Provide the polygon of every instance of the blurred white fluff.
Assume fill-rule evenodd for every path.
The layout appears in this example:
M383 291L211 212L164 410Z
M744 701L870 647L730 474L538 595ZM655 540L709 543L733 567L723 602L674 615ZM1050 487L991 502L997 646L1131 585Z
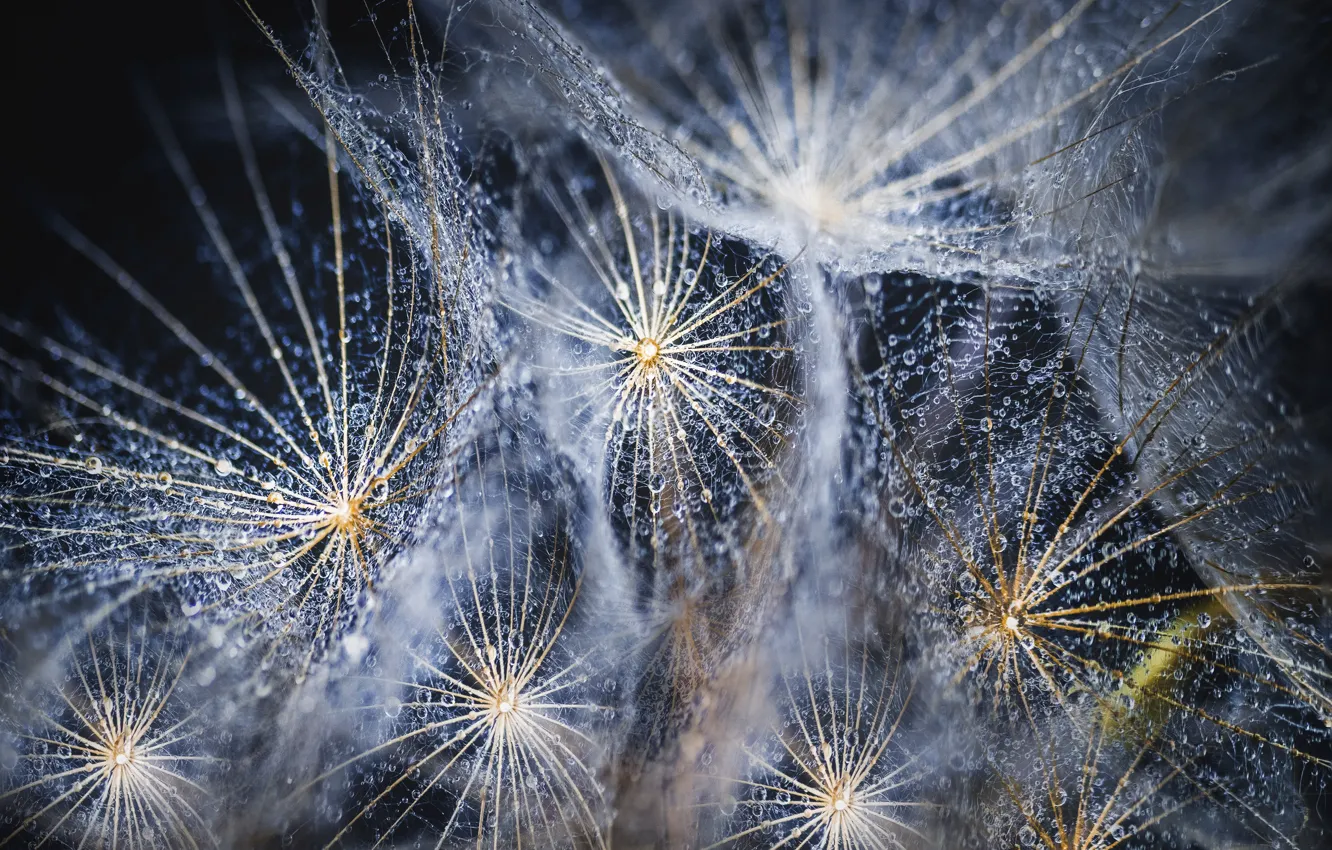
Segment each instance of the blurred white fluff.
M1236 14L1232 0L1196 4L1130 3L1117 10L1087 1L969 4L965 12L943 4L834 2L625 2L621 26L563 25L529 4L508 8L514 29L537 47L530 57L568 104L582 133L642 165L660 194L699 207L705 222L791 253L811 244L817 257L853 270L1008 271L1055 278L1094 242L1115 241L1125 217L1140 217L1146 164L1156 146L1157 111L1200 83L1191 69Z

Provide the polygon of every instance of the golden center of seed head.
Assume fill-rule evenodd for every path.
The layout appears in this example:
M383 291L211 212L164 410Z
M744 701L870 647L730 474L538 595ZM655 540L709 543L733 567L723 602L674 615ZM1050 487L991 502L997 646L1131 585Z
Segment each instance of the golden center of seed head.
M109 749L107 760L111 769L125 768L134 761L133 741L123 738L115 740Z
M835 817L845 813L852 805L852 796L853 790L849 778L843 778L827 790L824 801L823 811Z
M361 498L338 498L333 503L331 509L328 513L328 522L338 532L348 534L355 532L360 521Z
M1001 621L1003 629L1010 633L1018 633L1024 624L1025 617L1020 602L1014 601L1009 605L1007 610Z
M338 502L332 514L334 524L340 528L344 528L352 522L352 508L350 502L344 499Z
M661 349L659 343L655 340L649 337L643 337L637 343L634 348L634 352L644 366L650 366L654 364L658 357Z
M494 691L491 698L491 709L494 713L493 720L500 721L512 715L519 708L516 688L512 682L506 682Z

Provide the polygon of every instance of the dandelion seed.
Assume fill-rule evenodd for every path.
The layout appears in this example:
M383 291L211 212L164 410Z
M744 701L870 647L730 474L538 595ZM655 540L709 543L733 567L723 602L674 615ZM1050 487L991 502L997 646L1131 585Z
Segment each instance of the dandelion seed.
M202 749L206 722L201 712L185 710L180 690L191 652L169 639L149 635L144 624L129 623L122 632L114 623L88 633L81 641L67 641L65 661L71 669L48 700L34 688L21 695L9 720L20 724L16 737L22 750L0 793L0 806L15 816L16 829L0 838L0 846L39 846L56 841L96 848L137 847L197 848L216 844L209 822L210 791L200 783L207 768L220 761Z
M408 648L413 665L405 680L379 683L402 691L394 724L386 740L335 765L310 784L316 785L361 764L352 810L328 846L355 841L361 828L375 832L374 846L407 838L412 820L421 818L441 843L472 838L477 846L606 847L608 812L597 773L595 732L612 709L592 700L592 681L605 675L594 650L575 650L571 632L582 590L576 542L569 537L569 519L561 506L548 510L535 489L534 470L501 438L477 443L475 463L459 464L457 485L460 530L485 522L484 544L465 533L457 546L441 546L427 557L462 560L447 566L444 591L445 623L433 636ZM372 769L376 759L389 759L390 770ZM374 703L357 711L382 708Z
M799 365L793 362L790 323L772 290L788 271L766 259L742 266L734 277L727 274L737 261L720 248L718 236L694 230L675 214L649 209L644 233L608 164L601 167L612 199L615 227L593 227L596 220L585 195L551 193L551 200L589 268L585 279L571 281L534 262L534 280L559 298L554 304L522 292L504 295L511 310L562 337L592 347L587 362L568 376L574 427L600 430L600 446L611 504L623 508L631 552L655 548L660 535L642 523L653 493L661 493L663 512L680 514L688 547L701 552L708 526L729 520L733 512L750 505L762 521L771 520L770 499L787 487L781 468L792 441L780 426L800 416Z
M878 268L904 268L932 262L929 251L948 253L949 268L966 269L967 257L991 251L999 234L1047 225L1041 236L1062 245L1076 235L1058 230L1064 213L1073 219L1112 206L1138 179L1133 167L1119 168L1112 159L1141 142L1148 118L1199 83L1180 70L1181 58L1220 28L1229 0L1216 0L1195 11L1168 15L1142 32L1135 14L1099 10L1090 0L1016 6L994 1L941 17L929 6L837 0L655 4L626 0L628 24L595 31L572 17L564 28L533 4L509 4L514 28L540 49L531 57L561 79L579 80L559 92L588 135L641 164L667 190L710 209L710 223L782 248L813 243L844 265L869 254ZM594 69L610 68L609 80L596 80ZM626 39L644 47L626 51ZM1044 266L1049 258L1026 256Z
M1077 700L1089 697L1107 716L1122 717L1126 703L1137 707L1115 724L1131 742L1144 734L1138 724L1164 725L1170 717L1210 731L1153 745L1176 749L1183 773L1207 788L1232 786L1199 778L1198 753L1225 760L1202 740L1220 734L1276 759L1291 759L1317 771L1328 771L1316 718L1327 715L1329 678L1316 657L1289 651L1318 635L1326 599L1313 574L1304 570L1262 568L1248 545L1283 547L1273 527L1297 514L1305 502L1298 482L1263 472L1281 465L1282 434L1262 431L1215 441L1203 449L1157 446L1176 426L1211 435L1220 418L1184 413L1194 406L1233 403L1236 392L1219 395L1209 377L1243 362L1257 316L1239 316L1163 379L1123 437L1108 437L1099 425L1088 374L1114 363L1096 348L1107 326L1101 307L1108 290L1090 286L1070 318L1040 295L1021 289L925 285L917 293L901 292L900 320L911 325L912 343L929 367L924 376L894 366L857 380L897 468L924 506L915 525L923 574L937 593L930 606L943 615L940 641L957 647L957 682L967 681L989 701L995 719L1013 712L1039 739L1052 714L1078 720ZM1232 697L1292 714L1292 726L1234 714L1228 707ZM1229 796L1224 803L1264 824L1264 801L1257 794ZM1205 481L1195 505L1170 499L1172 488ZM1212 541L1196 564L1180 539L1196 533ZM925 420L909 413L924 399L938 400L937 412ZM1020 399L1021 414L998 416L1006 398ZM1030 384L1020 359L1051 378ZM1206 606L1210 628L1197 628L1198 606ZM1228 770L1264 769L1254 757ZM1132 465L1155 452L1161 462Z
M820 655L801 640L800 661L784 674L777 693L776 718L770 732L758 744L745 749L751 773L737 782L741 789L737 810L726 828L739 827L711 847L746 845L760 835L768 847L818 846L842 850L902 846L904 842L929 842L922 831L923 813L934 807L921 797L922 781L929 768L920 755L910 753L904 743L906 722L914 688L897 667L895 658L878 659L868 646L838 641Z
M312 243L306 256L297 253L278 219L231 72L223 65L223 93L250 196L272 256L272 274L259 275L243 260L161 109L149 99L146 109L172 169L187 192L227 283L245 306L233 326L277 356L254 359L252 350L225 350L194 331L130 272L71 225L57 219L54 229L166 333L163 350L190 353L204 366L198 394L164 380L160 389L133 377L134 371L55 340L16 320L1 316L0 366L16 380L35 374L70 417L92 412L87 435L99 451L23 439L11 443L0 498L17 512L4 526L22 578L53 599L69 595L70 582L113 593L113 604L167 584L201 600L198 608L236 625L250 624L279 645L297 643L302 674L356 612L362 594L373 589L387 560L409 540L418 510L436 481L441 446L477 385L477 364L449 365L449 339L461 337L444 296L472 286L471 238L458 208L441 212L423 234L401 187L391 194L375 179L388 164L358 148L338 149L335 114L326 111L325 165L332 209L331 247ZM337 166L339 156L360 164L358 183ZM377 228L347 228L351 216L379 223ZM21 355L24 346L46 357L46 365ZM331 274L317 267L331 253ZM274 292L258 287L267 278L277 283Z

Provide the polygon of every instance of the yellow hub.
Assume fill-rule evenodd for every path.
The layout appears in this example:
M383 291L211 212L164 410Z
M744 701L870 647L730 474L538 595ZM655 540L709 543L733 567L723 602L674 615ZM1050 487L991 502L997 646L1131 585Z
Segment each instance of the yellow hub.
M847 777L843 777L825 791L821 811L823 816L835 820L839 820L848 813L852 806L853 790L851 786L851 780Z
M657 341L649 337L644 337L638 341L634 349L634 352L644 366L650 366L656 361L660 353L660 346Z
M340 499L334 503L333 508L328 515L328 522L336 531L346 534L354 533L357 529L361 520L360 514L361 500L357 499Z
M502 721L516 713L519 707L518 696L513 683L509 682L497 689L491 697L491 709L494 713L493 720Z
M106 753L106 768L110 773L130 768L133 764L135 757L132 741L125 738L121 738L114 741Z

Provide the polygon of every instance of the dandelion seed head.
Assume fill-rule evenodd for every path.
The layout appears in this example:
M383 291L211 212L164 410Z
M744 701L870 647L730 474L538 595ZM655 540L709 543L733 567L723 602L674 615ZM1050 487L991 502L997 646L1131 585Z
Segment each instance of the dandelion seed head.
M1230 21L1225 0L1207 3L1189 15L1165 15L1145 37L1137 13L1102 9L1090 1L1016 6L986 2L940 19L929 6L840 0L650 4L626 0L628 24L596 28L573 16L557 24L551 15L520 4L505 4L532 60L548 68L582 133L642 165L641 174L691 206L701 208L706 222L783 248L806 245L838 262L882 269L937 265L956 272L981 266L967 260L1011 251L1017 262L1052 272L1062 250L1036 251L1019 237L1036 234L1061 247L1077 236L1059 223L1061 212L1076 209L1083 223L1123 224L1123 213L1147 179L1131 166L1120 172L1114 160L1149 149L1157 139L1142 119L1159 111L1159 101L1142 96L1140 81L1178 93L1191 85L1184 58ZM1107 227L1101 239L1120 239Z
M0 808L16 819L5 821L14 831L0 837L0 845L21 837L35 843L64 841L110 847L127 837L156 835L156 846L175 848L216 846L206 808L221 759L212 750L219 725L208 728L201 707L188 704L199 695L184 676L191 655L188 647L174 639L152 634L145 621L125 617L66 642L63 655L64 674L49 681L29 682L0 722L14 729L19 748L13 768L0 785Z
M235 636L255 628L303 677L362 610L384 569L409 544L437 476L444 447L486 372L469 311L483 270L462 211L442 203L415 168L389 154L362 114L347 145L371 144L373 151L327 145L310 151L312 171L322 177L333 226L315 235L285 231L269 194L269 151L249 133L250 110L224 69L223 98L242 166L241 196L225 210L210 197L164 109L150 100L147 115L175 176L190 197L203 240L220 261L220 285L239 296L240 312L204 322L157 296L150 285L68 222L56 221L56 231L75 251L162 334L133 350L185 358L198 372L183 382L79 348L82 340L59 341L22 322L0 316L0 368L18 376L39 376L57 417L95 416L83 440L66 445L42 435L14 440L15 465L3 483L5 496L27 512L13 527L29 578L42 583L50 605L88 589L114 597L167 586L187 597L182 612L225 624ZM316 79L297 74L332 140L339 122L352 120ZM243 257L233 215L248 212L263 239L267 257L254 263ZM431 181L451 175L451 159L430 159ZM344 169L340 157L360 164Z
M579 544L568 535L569 519L561 502L542 499L556 483L527 443L502 425L495 433L484 433L460 455L448 476L454 482L453 521L415 554L425 574L403 573L420 594L433 585L435 627L419 637L400 642L410 669L379 682L366 709L382 709L393 721L345 757L337 759L312 785L336 787L331 778L346 774L358 792L346 800L332 844L351 841L365 830L397 838L409 835L409 818L418 818L441 842L476 834L486 846L534 841L539 846L564 846L575 836L605 847L605 790L595 778L600 749L596 736L613 709L597 700L606 665L579 642L573 623L582 617ZM461 561L458 569L437 572L436 558Z
M575 251L556 272L539 252L531 252L529 273L503 300L530 327L553 335L571 356L557 376L571 397L553 414L569 420L560 426L581 441L574 448L598 465L616 523L624 531L632 558L665 558L663 547L682 535L700 558L717 522L731 523L740 511L751 511L767 523L790 486L784 475L803 413L803 361L793 341L798 323L785 307L791 272L777 257L748 254L720 236L698 228L674 210L663 212L627 190L609 163L602 160L599 179L585 181L610 192L608 208L596 209L588 192L569 179L548 187L547 198Z
M870 648L839 635L825 648L814 649L801 638L797 658L780 677L774 697L777 714L770 731L744 747L750 771L737 781L740 805L724 819L717 847L740 846L755 832L772 833L772 841L833 847L889 846L924 837L922 815L932 807L922 796L923 780L930 769L926 759L907 747L909 710L914 688L894 665L896 659L878 657Z
M1296 650L1283 648L1269 631L1222 612L1271 605L1254 619L1281 618L1296 644L1321 628L1306 600L1317 595L1310 572L1245 569L1258 531L1269 554L1285 550L1273 526L1302 510L1301 485L1281 472L1283 449L1275 431L1225 433L1225 414L1243 393L1220 376L1246 369L1261 313L1238 311L1202 336L1196 352L1158 365L1157 381L1133 402L1134 416L1117 435L1098 416L1097 382L1118 361L1155 356L1150 346L1121 348L1124 313L1109 308L1121 291L1088 283L1070 312L1021 287L980 290L930 282L920 298L884 287L872 300L895 305L887 323L916 356L893 360L883 339L870 344L886 367L855 379L880 422L882 444L920 507L904 519L922 544L918 566L943 617L933 622L955 672L952 681L989 707L998 730L1015 723L1041 741L1053 716L1109 726L1124 746L1173 747L1180 772L1261 823L1273 799L1234 791L1270 769L1260 758L1221 758L1200 742L1199 728L1235 736L1272 763L1295 760L1317 771L1328 770L1316 722L1328 697ZM1243 693L1245 699L1278 701L1301 717L1299 736L1257 718L1233 718L1223 703ZM1206 557L1180 540L1194 533L1207 538ZM1206 431L1205 448L1191 437Z

